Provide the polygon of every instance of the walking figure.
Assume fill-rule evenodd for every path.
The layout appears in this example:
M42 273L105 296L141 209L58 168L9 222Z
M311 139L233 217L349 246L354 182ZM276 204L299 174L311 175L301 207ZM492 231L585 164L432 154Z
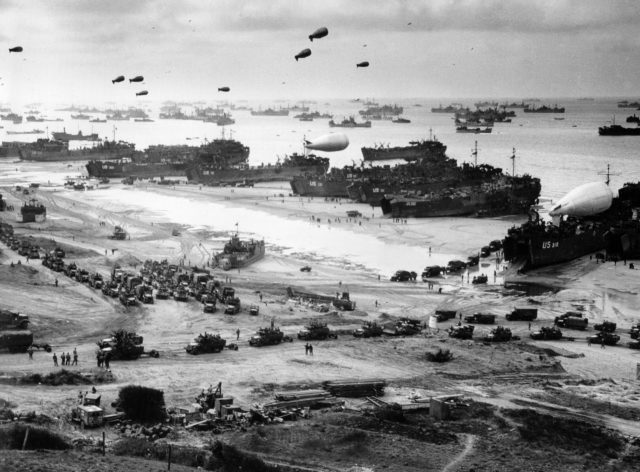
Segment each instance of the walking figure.
M55 280L55 285L57 288L59 283L57 277Z
M237 340L239 340L240 331L239 327L236 331L237 336Z
M308 355L309 353L309 343L306 343L305 346L305 355Z
M588 346L591 346L591 340L592 339L588 338Z
M530 323L529 321L528 326L529 332L531 329L531 321Z
M109 369L109 366L111 355L109 352L104 356L104 364L106 369Z
M78 359L78 355L75 349L74 350L73 357L73 361L72 365L76 365L77 366Z
M56 353L54 353L53 356L53 360L54 366L58 366L58 359Z
M601 349L605 349L605 345L604 340L603 338L601 341Z
M29 357L29 359L32 360L33 358L33 353L34 351L32 346L29 346L28 351L27 350Z
M309 345L309 353L312 357L313 355L313 347L310 343Z
M71 365L71 356L69 352L67 352L66 357L66 365L69 366Z

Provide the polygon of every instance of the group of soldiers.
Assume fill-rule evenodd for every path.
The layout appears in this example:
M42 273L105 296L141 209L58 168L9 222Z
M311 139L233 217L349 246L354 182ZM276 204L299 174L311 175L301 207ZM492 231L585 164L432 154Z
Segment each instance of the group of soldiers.
M69 352L65 353L63 352L60 357L60 365L65 366L78 365L78 355L76 350L74 347L73 354L73 362L71 361L72 357ZM59 366L58 362L58 358L55 352L52 357L54 366ZM30 352L30 358L32 355Z
M103 366L107 369L111 368L110 367L111 353L109 352L104 353L100 350L96 355L97 362L97 366L99 367L103 367Z

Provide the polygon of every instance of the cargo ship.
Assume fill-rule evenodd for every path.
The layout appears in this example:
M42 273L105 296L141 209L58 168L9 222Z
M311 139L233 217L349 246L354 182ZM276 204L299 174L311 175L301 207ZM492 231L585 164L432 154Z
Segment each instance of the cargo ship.
M320 177L327 173L329 165L329 159L310 154L304 155L295 153L274 164L263 164L259 166L249 166L245 163L236 166L222 167L200 161L192 161L187 168L187 178L191 181L209 185L218 185L242 183L249 185L261 182L284 181L303 175Z
M431 108L431 112L434 113L455 113L462 109L463 108L461 104L452 104L448 106L444 107L440 104L439 107L435 107Z
M84 136L81 130L76 134L71 134L66 132L66 129L63 128L63 132L52 132L53 140L66 142L73 141L99 141L98 133L92 133Z
M251 110L251 115L254 116L288 116L289 114L289 109L280 109L276 110L274 109L268 108L264 110Z
M21 207L22 223L34 222L43 222L46 218L46 207L35 199L32 199L27 202Z
M371 106L364 110L360 110L359 113L363 119L368 120L392 120L394 116L402 115L403 111L403 107L395 105L383 105L381 106Z
M371 128L371 121L367 121L360 123L355 121L354 117L350 117L342 120L339 124L332 119L328 122L330 127L336 127L353 128L360 127Z
M599 136L640 136L640 126L634 128L630 128L624 127L620 125L612 124L611 126L607 126L599 127L598 132Z
M237 233L231 237L229 242L225 244L223 251L213 256L213 267L220 267L224 270L228 270L245 267L263 258L265 254L265 248L264 241L258 241L254 240L246 241L241 241Z
M19 141L3 141L0 147L0 157L20 157L20 149L30 145L30 143Z
M18 149L20 160L53 162L57 161L98 160L114 159L121 158L130 155L136 150L133 144L124 142L106 141L92 147L70 150L68 146L68 142L45 139L39 139L34 143L30 143Z
M540 188L539 179L535 179L527 175L513 177L504 175L500 175L487 182L475 186L453 187L429 194L423 195L387 195L380 201L383 214L396 218L419 217L484 216L496 216L528 213L531 205L535 204L539 196Z
M529 221L518 227L512 227L503 241L504 260L522 265L522 271L570 261L597 251L606 251L607 258L620 259L636 258L640 256L640 223L638 219L640 204L640 183L625 183L618 191L618 196L614 198L606 183L596 183L586 184L575 189L558 202L550 214L556 218L555 222L544 222L535 212L531 215ZM568 203L563 209L563 201Z
M553 107L549 107L545 105L541 105L543 106L537 107L525 106L523 110L526 113L565 113L565 107L559 107L556 105Z
M427 157L444 155L446 151L447 147L435 138L430 135L429 140L410 141L408 146L402 146L386 147L382 146L370 147L362 147L361 150L364 161L373 161L403 159L408 161L415 160Z

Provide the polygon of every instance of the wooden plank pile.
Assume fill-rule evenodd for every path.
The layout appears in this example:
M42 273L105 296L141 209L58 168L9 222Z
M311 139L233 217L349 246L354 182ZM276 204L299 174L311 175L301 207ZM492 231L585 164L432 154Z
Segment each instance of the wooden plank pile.
M323 383L324 388L333 395L340 397L359 397L382 396L387 382L383 379L371 378L369 379L348 380L334 381L328 381Z
M324 390L302 390L300 391L281 391L275 393L275 397L278 401L264 404L262 408L269 409L281 409L307 407L321 406L328 406L341 403L328 392Z

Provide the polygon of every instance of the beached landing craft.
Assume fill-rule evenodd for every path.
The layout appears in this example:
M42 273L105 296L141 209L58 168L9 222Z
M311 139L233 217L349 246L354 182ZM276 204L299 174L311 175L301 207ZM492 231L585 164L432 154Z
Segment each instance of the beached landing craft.
M630 258L640 256L640 222L637 217L640 206L640 183L626 183L618 192L618 196L613 198L611 192L605 184L595 183L585 184L571 191L556 204L550 214L559 219L553 224L540 220L537 214L533 215L528 222L518 227L511 228L503 242L504 256L505 260L521 264L523 270L551 265L572 260L593 252L606 250L607 256L613 258Z

